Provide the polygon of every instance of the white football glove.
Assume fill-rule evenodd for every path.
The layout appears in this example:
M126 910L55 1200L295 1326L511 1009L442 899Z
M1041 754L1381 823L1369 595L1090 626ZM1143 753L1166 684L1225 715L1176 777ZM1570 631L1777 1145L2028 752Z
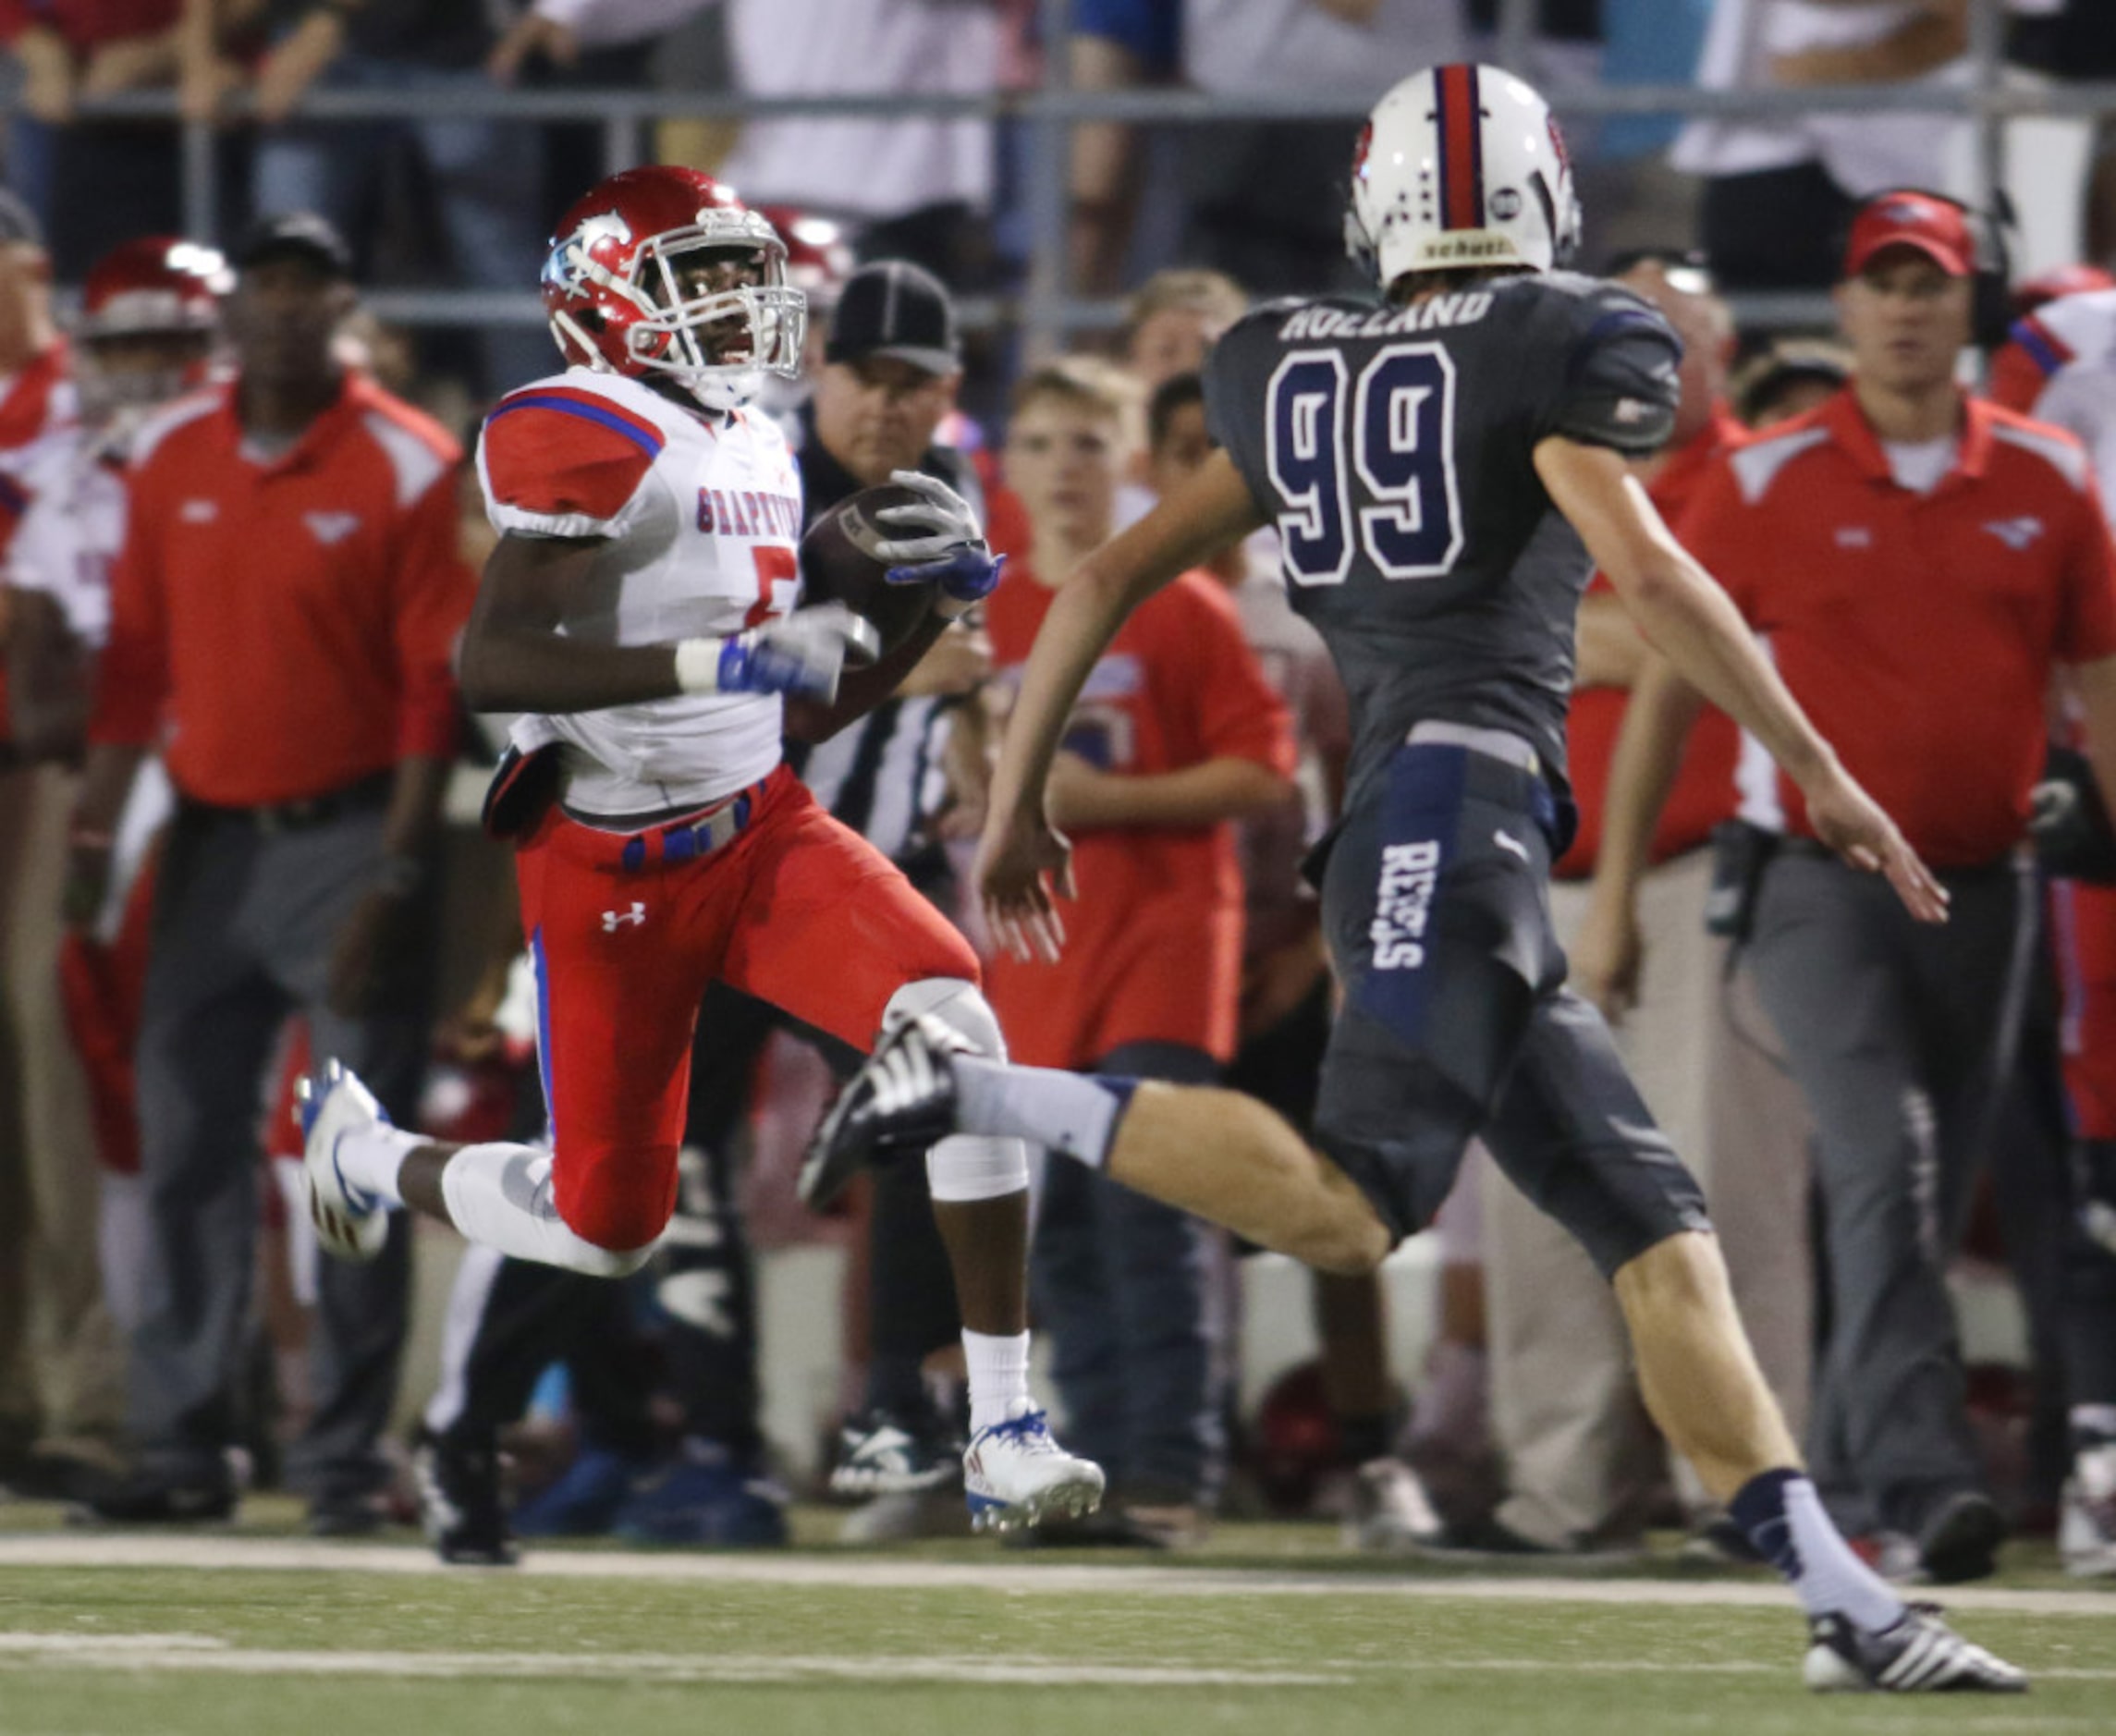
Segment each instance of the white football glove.
M676 668L679 684L685 692L781 692L829 702L835 699L845 664L873 663L880 653L879 634L872 624L838 601L795 611L761 627L725 638L704 638L683 641L677 647Z
M889 480L921 496L919 502L881 509L875 519L893 530L925 532L922 535L904 534L875 544L872 553L889 568L885 577L892 583L933 582L939 590L935 611L944 618L954 619L989 594L997 585L1005 558L992 556L975 511L962 496L946 483L920 471L896 471Z

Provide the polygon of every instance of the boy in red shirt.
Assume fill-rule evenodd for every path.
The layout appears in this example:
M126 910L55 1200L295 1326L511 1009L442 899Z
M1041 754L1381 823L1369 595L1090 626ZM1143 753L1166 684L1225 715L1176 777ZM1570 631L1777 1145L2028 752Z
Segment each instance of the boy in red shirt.
M1288 714L1249 651L1233 602L1206 574L1184 575L1131 619L1090 677L1048 789L1053 820L1075 838L1077 898L1064 912L1070 942L1058 963L993 959L986 986L1015 1053L1032 1064L1209 1083L1234 1051L1241 983L1243 896L1233 822L1284 801L1296 759ZM1119 1487L1115 1523L1130 1538L1160 1542L1192 1532L1217 1483L1224 1448L1213 1368L1217 1326L1206 1284L1214 1233L1200 1222L1077 1166L1057 1165L1048 1174L1032 1273L1057 1350L1053 1371L1077 1430L1093 1435ZM1084 370L1052 367L1029 375L1017 393L1005 454L1006 481L1024 507L1026 543L989 605L988 624L1001 682L1017 676L1058 584L1108 534L1123 452L1123 401Z

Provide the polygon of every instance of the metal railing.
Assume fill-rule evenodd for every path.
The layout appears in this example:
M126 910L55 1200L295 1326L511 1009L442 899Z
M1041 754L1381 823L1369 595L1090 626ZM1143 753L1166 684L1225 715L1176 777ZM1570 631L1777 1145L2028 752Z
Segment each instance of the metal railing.
M760 97L739 92L624 89L469 90L446 95L449 117L599 125L605 172L644 161L649 127L657 120L864 116L982 119L1021 125L1029 138L1021 198L1031 238L1028 276L1021 295L972 298L961 310L970 325L1019 324L1031 354L1058 348L1070 335L1116 324L1122 302L1074 294L1068 267L1070 136L1074 124L1099 121L1180 128L1230 121L1357 120L1367 101L1303 89L1225 96L1171 85L1089 92L1070 87L1064 53L1046 53L1042 83L1032 89L960 95L921 93ZM2007 122L2023 117L2090 117L2116 114L2116 83L2053 83L2010 73L2003 61L2003 0L1972 0L1969 76L1965 82L1713 91L1684 85L1550 84L1545 92L1562 116L1573 120L1659 116L1754 117L1808 113L1937 114L1962 116L1975 130L1973 196L1983 199L2004 179ZM82 104L82 117L171 120L179 124L185 228L196 238L223 239L212 124L180 120L174 92L151 91ZM366 298L379 317L413 325L538 324L544 316L531 286L517 294L461 289L376 290ZM433 92L315 90L302 102L300 119L328 124L433 117ZM1532 55L1535 0L1502 0L1495 52L1501 64L1525 70ZM1765 324L1810 317L1818 304L1810 296L1747 297L1737 311ZM1074 0L1040 0L1039 35L1046 45L1069 38Z

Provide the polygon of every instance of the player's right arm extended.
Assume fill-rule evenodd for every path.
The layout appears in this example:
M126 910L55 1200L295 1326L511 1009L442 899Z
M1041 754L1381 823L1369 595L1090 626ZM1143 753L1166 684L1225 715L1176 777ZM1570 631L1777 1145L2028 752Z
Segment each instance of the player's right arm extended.
M603 543L600 539L508 535L503 536L486 565L459 652L459 679L467 703L475 711L523 711L557 715L669 698L681 693L785 692L829 700L849 654L872 659L876 645L873 628L838 605L818 606L734 635L630 646L604 643L559 632L569 605L586 585Z
M1620 455L1605 447L1551 435L1535 446L1535 464L1553 502L1575 529L1646 637L1680 676L1754 734L1804 795L1817 833L1855 865L1887 874L1912 913L1930 922L1944 917L1946 896L1893 825L1843 768L1759 648L1731 600L1675 540Z

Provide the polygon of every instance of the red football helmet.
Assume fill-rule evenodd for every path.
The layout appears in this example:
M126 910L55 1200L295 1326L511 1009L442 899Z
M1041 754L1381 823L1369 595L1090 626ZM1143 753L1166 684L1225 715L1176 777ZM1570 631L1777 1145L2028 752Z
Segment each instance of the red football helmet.
M147 236L121 244L98 261L88 275L77 334L86 339L138 335L212 332L217 326L219 301L232 286L232 275L219 251L173 236Z
M75 332L80 342L76 367L83 416L99 426L139 416L206 382L222 300L232 286L232 275L218 251L172 236L148 236L123 243L102 258L90 272Z
M844 225L789 205L766 205L756 208L771 223L787 246L789 281L803 293L811 304L833 300L857 264Z
M755 396L765 373L792 376L799 369L806 324L805 297L788 279L788 248L768 221L708 176L682 166L658 165L625 171L605 179L568 211L558 226L543 275L543 295L555 338L569 363L633 376L666 373L710 409L730 410ZM728 255L748 257L756 281L726 287L696 287L687 274L695 267Z

